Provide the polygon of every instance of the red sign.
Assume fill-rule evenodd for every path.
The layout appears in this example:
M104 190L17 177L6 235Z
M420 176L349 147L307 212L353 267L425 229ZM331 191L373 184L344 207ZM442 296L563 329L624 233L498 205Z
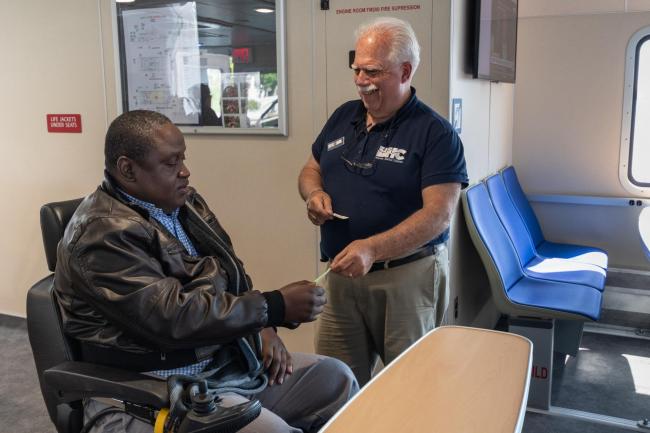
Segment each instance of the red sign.
M252 62L252 53L250 48L233 48L232 53L233 63L240 64L247 64Z
M548 370L546 367L532 366L532 375L534 378L543 379L547 379L548 377Z
M82 131L81 114L47 114L47 124L48 132L81 133Z

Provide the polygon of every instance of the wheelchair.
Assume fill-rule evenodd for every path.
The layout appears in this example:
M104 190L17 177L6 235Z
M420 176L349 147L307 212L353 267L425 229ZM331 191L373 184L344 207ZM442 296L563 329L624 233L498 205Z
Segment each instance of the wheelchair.
M27 328L41 390L49 416L59 433L86 433L101 414L95 417L84 426L83 400L89 398L108 398L121 403L119 408L109 408L108 412L122 411L137 418L150 422L155 433L169 432L180 433L229 433L239 430L256 418L261 411L261 404L256 400L228 408L218 406L218 400L205 389L205 382L197 382L187 387L191 408L184 417L174 424L169 423L169 389L167 381L136 372L85 362L81 358L77 342L65 336L60 314L54 292L54 274L52 273L31 287L27 295ZM47 264L50 271L54 272L56 266L57 246L63 236L66 226L82 199L45 204L40 211L41 228Z

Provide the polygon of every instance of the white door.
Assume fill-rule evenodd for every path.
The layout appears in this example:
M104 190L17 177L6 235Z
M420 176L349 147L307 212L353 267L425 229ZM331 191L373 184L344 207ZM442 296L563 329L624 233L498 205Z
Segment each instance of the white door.
M413 79L413 85L417 90L418 97L428 104L432 106L431 45L433 22L433 0L390 1L382 0L330 0L330 10L319 12L325 14L326 48L326 78L327 87L326 96L327 116L331 115L336 108L346 101L359 98L354 85L352 72L349 68L349 52L354 49L355 38L353 33L360 24L382 16L391 16L408 21L413 27L421 46L420 64ZM448 89L448 76L442 77L444 87ZM448 64L448 55L443 60Z

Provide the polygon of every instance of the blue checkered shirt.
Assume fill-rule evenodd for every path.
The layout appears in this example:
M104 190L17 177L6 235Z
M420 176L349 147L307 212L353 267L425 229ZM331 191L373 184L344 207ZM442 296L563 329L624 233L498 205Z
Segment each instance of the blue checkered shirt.
M121 191L128 201L145 209L149 212L150 216L156 219L161 224L182 243L189 255L197 257L199 255L184 230L178 218L180 209L178 208L174 210L171 214L167 214L164 210L155 206L154 204L140 200L122 191Z
M171 214L167 214L160 208L151 203L140 200L122 191L120 191L126 198L129 202L139 205L148 211L151 217L155 219L180 241L190 255L195 256L199 255L183 228L178 218L179 208L175 209ZM203 371L212 360L212 357L194 364L170 370L159 370L147 372L150 374L166 378L174 374L191 375L195 375Z

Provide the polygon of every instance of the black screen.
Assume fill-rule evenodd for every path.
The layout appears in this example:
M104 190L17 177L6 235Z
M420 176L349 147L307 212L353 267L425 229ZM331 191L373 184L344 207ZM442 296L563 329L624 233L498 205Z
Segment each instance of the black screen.
M488 80L515 83L516 60L517 20L517 0L478 0L478 6L476 10L474 52L474 77Z

